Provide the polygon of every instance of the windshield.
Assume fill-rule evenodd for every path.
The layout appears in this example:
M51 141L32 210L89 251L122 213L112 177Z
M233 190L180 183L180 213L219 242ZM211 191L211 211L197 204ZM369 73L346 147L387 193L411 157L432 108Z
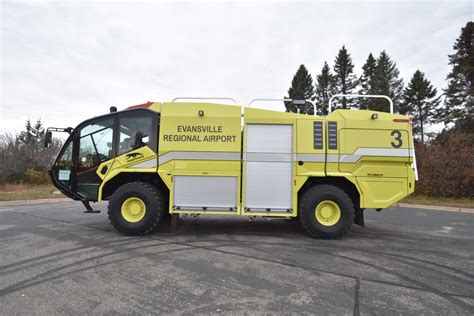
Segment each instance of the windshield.
M90 168L98 165L102 162L112 158L113 125L113 118L99 121L85 127L81 131L80 135L79 158L78 163L80 168Z

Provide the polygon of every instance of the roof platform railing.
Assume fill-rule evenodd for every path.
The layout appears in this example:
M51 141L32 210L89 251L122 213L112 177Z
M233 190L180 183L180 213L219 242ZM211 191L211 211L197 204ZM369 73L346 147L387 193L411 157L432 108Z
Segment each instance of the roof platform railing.
M328 108L328 113L331 113L333 100L336 98L344 98L342 97L349 98L374 98L385 99L389 102L390 108L390 113L393 114L394 112L393 101L388 96L382 95L370 95L350 94L336 94L331 97L329 101Z

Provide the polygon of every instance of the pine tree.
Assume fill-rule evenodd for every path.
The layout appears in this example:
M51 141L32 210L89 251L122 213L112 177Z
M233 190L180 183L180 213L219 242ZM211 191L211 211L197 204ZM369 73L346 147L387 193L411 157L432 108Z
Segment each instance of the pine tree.
M296 100L302 100L306 99L311 100L314 98L314 87L312 78L305 66L301 64L298 69L292 80L291 86L288 91L288 96L284 98ZM308 103L304 105L296 105L291 102L285 102L286 111L290 112L308 114L314 114L314 109L312 105Z
M335 80L337 93L344 94L351 94L353 90L357 84L356 76L353 72L354 66L352 62L350 55L344 45L339 51L339 52L335 59L334 71L335 73ZM353 100L342 97L342 108L344 109L349 108L353 104Z
M435 122L436 110L439 105L441 96L437 96L437 89L433 87L429 80L425 78L425 74L418 70L414 74L408 85L404 90L403 95L403 102L399 108L400 113L403 114L412 113L414 118L413 129L414 134L420 134L421 142L424 143L425 128L427 123L428 124Z
M385 95L391 98L394 104L394 111L397 112L401 102L402 102L403 84L403 79L399 78L399 71L397 68L396 63L392 61L388 54L383 50L376 61L376 65L374 75L374 81L373 90L374 94ZM372 110L383 111L388 112L390 106L385 102L379 99L369 108Z
M28 146L32 143L34 137L33 132L33 127L32 127L30 119L27 119L26 123L25 124L25 130L20 133L19 139L22 144Z
M331 72L329 65L325 62L320 74L316 76L315 93L315 101L317 109L318 115L328 115L328 105L330 97L335 93L335 79Z
M472 118L474 115L474 22L469 22L461 29L461 34L453 46L455 53L449 56L449 63L452 67L451 71L447 76L448 85L444 92L446 97L443 106L437 116L439 120L445 123L454 123L468 127L472 131Z
M359 80L360 89L358 93L362 95L370 95L374 94L374 79L376 67L376 61L371 52L366 61L366 62L362 68L363 72ZM377 100L366 98L360 99L359 104L359 109L364 109L373 108Z
M38 119L35 124L32 128L32 134L34 138L33 141L34 142L33 149L34 154L35 154L40 150L42 149L42 142L45 133L41 119Z
M33 126L30 120L31 119L27 119L25 126L25 130L20 133L18 139L19 144L17 145L24 148L27 156L26 158L33 162L36 158L36 154L43 149L42 143L45 132L42 123L39 118Z

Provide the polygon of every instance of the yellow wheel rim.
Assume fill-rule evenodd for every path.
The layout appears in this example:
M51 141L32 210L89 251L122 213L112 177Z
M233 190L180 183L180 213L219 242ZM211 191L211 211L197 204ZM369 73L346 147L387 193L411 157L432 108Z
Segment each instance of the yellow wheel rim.
M134 197L130 197L123 202L121 209L121 213L123 217L126 221L134 223L139 221L144 218L146 212L146 208L145 204L140 198Z
M338 204L329 200L325 200L320 202L317 206L315 210L315 217L319 223L325 226L332 226L336 224L339 220L341 216L341 212Z

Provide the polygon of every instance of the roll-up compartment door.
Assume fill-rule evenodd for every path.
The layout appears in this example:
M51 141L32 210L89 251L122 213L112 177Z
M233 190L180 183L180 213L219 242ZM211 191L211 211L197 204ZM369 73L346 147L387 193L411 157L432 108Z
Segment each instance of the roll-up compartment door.
M173 209L178 210L233 211L237 210L238 177L228 176L174 176L174 183Z
M246 146L244 154L245 164L245 187L244 208L245 212L286 212L291 211L292 205L292 176L293 126L280 124L246 124Z

